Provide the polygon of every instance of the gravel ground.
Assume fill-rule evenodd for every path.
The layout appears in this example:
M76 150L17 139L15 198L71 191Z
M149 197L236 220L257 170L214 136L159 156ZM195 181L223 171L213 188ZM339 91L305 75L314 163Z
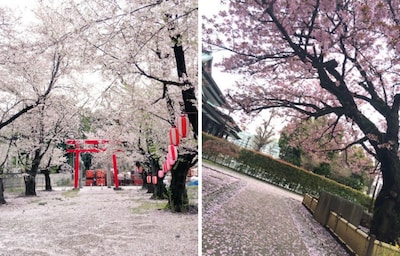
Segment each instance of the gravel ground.
M130 186L117 191L104 187L84 187L78 192L69 188L59 189L51 192L39 191L37 197L22 197L5 193L8 204L0 206L0 255L64 256L87 255L116 255L120 256L127 255L198 255L198 213L192 213L182 214L161 210L166 204L165 200L150 200L150 195L136 187ZM197 204L197 189L192 188L190 192L191 202Z
M271 185L240 174L207 164L203 164L202 173L203 184L202 199L203 208L202 221L202 255L308 255L312 256L333 255L350 255L332 236L329 232L313 219L312 215L301 203L302 197Z

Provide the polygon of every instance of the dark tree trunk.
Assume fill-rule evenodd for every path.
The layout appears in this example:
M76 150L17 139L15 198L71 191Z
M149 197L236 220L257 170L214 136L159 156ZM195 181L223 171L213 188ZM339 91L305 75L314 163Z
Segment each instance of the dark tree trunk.
M150 181L150 183L146 183L147 185L147 193L149 193L153 194L155 189L154 190L154 186ZM148 175L151 177L152 175L149 173ZM145 181L147 182L147 180Z
M48 191L52 191L51 181L50 176L50 171L46 169L45 170L41 170L42 174L43 173L45 177L45 190Z
M153 194L152 199L168 199L168 192L165 185L163 181L164 179L165 178L161 178L157 177L157 184L154 186L154 190Z
M24 179L25 183L25 195L28 196L36 196L36 185L35 178L39 168L40 162L42 157L40 148L39 148L35 150L34 158L32 162L32 166L30 171L29 171L27 177L26 175Z
M147 185L148 187L146 176L147 178L147 172L143 170L141 174L142 182L142 189L147 189Z
M0 178L0 204L6 204L6 202L4 196L4 187L2 178Z
M24 177L25 185L25 195L28 196L36 196L36 187L35 176L30 174Z
M396 154L387 150L384 154L380 154L381 169L383 178L383 186L375 201L373 218L371 225L370 233L376 235L376 238L381 241L394 244L400 236L400 161Z
M147 176L150 176L150 183L147 183L147 178L146 176L147 189L147 193L151 193L154 194L155 188L154 184L152 182L152 176L156 175L154 174L156 173L154 164L156 160L151 156L149 156L148 159L149 160L148 167L149 167L148 171Z
M157 176L157 184L151 184L152 190L151 188L153 194L151 198L154 199L167 199L167 191L164 183L163 182L163 178L159 178L158 175L158 170L160 170L160 166L157 158L150 157L152 158L148 159L150 160L150 171L151 177ZM152 181L153 183L153 178Z
M194 165L192 162L196 154L183 154L178 157L177 161L174 166L172 172L171 170L172 177L169 196L168 208L176 212L187 212L189 209L189 202L187 194L186 185L186 179L189 168Z

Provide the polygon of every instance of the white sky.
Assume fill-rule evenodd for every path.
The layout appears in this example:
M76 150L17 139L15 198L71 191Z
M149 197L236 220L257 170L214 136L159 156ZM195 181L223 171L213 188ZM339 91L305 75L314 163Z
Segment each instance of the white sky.
M26 7L26 5L29 5L27 4L34 2L31 0L2 0L4 1L0 1L0 5L5 6L13 7L18 6Z
M32 8L37 2L37 0L1 0L0 2L0 6L3 6L15 9L18 12L24 12L26 15L26 12Z

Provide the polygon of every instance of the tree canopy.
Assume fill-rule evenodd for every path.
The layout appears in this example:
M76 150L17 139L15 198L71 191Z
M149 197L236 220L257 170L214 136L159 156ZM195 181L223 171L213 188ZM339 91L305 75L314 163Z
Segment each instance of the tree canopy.
M248 112L257 112L270 108L286 109L285 115L296 115L303 118L328 116L335 119L327 133L331 133L339 127L346 127L346 132L352 135L352 140L342 149L358 143L380 162L384 183L382 190L376 201L373 224L371 230L381 240L394 242L400 235L389 218L400 219L400 207L393 207L400 204L400 161L398 156L399 116L400 97L399 55L400 46L399 33L399 1L309 0L301 1L269 0L255 1L224 1L227 7L216 16L206 18L203 26L205 47L217 47L229 50L234 54L224 60L222 65L229 71L242 73L247 79L238 83L237 88L230 96L235 106Z

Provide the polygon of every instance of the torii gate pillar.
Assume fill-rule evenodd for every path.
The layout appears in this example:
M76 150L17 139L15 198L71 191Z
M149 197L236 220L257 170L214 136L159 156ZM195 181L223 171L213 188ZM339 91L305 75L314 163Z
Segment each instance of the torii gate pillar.
M118 172L117 164L116 155L114 154L112 154L113 165L114 171L114 176L115 186L114 190L120 190L121 188L119 187Z
M79 174L79 162L80 150L78 149L76 149L75 160L75 166L74 164L75 169L74 180L74 189L77 189L78 188Z

